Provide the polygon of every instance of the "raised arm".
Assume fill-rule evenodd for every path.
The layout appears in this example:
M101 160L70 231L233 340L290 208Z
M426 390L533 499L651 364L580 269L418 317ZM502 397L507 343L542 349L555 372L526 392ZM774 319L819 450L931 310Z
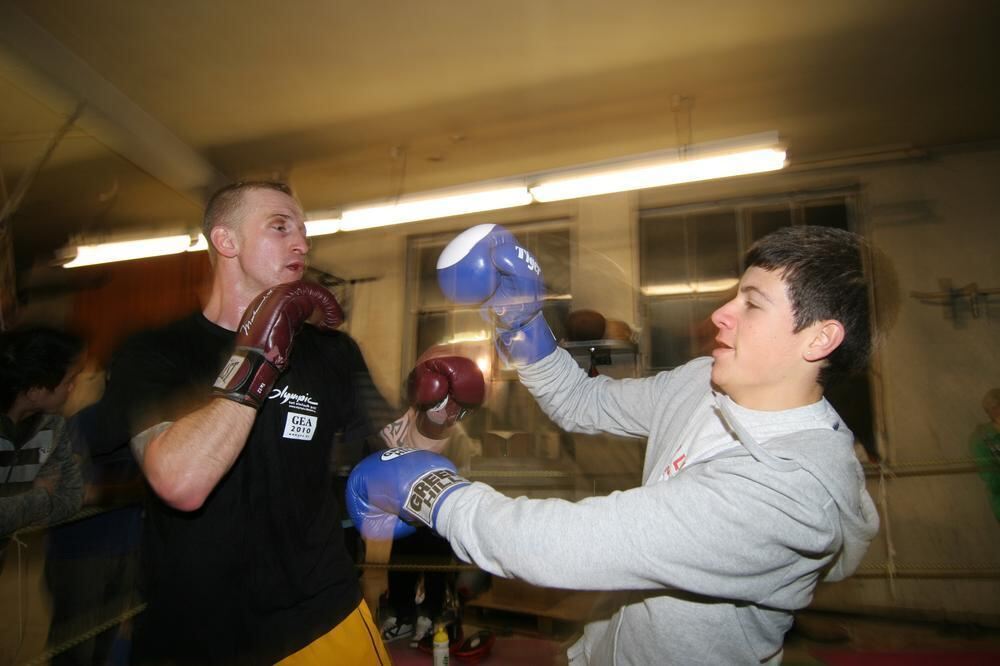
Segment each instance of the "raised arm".
M277 378L287 367L295 335L316 308L323 312L323 325L333 328L343 321L342 311L332 295L320 286L302 281L276 286L262 293L247 307L237 331L234 353L222 370L212 389L216 397L207 404L174 422L157 424L134 437L131 446L153 490L169 505L180 510L191 511L198 509L221 479L233 465L241 452L260 408Z
M556 340L542 312L544 286L540 264L509 231L497 225L478 225L467 230L451 241L442 252L437 265L439 285L447 298L454 303L481 305L484 318L493 323L497 350L501 357L517 368L521 381L536 398L544 411L565 430L581 432L608 432L616 435L642 437L648 434L655 392L648 389L652 381L621 382L605 377L590 378L580 369L565 350L558 349Z

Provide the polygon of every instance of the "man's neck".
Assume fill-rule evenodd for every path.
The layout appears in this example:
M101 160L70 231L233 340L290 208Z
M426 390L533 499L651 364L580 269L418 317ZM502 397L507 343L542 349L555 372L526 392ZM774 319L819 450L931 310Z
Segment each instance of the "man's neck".
M240 288L239 283L232 280L217 272L213 278L212 288L202 313L206 318L219 326L234 332L237 329L247 306L257 294L249 294L244 290Z

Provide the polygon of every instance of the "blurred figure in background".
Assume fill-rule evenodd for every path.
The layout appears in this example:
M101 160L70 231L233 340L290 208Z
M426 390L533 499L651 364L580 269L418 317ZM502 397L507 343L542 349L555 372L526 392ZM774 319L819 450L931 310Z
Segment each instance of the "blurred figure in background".
M136 590L142 517L141 501L144 489L139 471L124 439L110 454L91 455L92 442L95 436L94 405L89 405L70 417L73 449L80 463L84 484L84 506L103 510L85 519L54 527L49 532L44 572L51 598L52 610L47 647L57 652L50 661L51 666L124 665L128 663L131 628L130 620L115 624L99 634L81 642L79 638L99 626L119 618L139 601Z
M73 456L68 427L62 411L82 366L83 342L74 335L48 327L32 327L0 334L0 540L0 568L2 568L9 536L21 528L55 523L68 518L80 510L83 494L82 480L79 467Z
M421 569L420 565L442 565L452 561L453 553L449 543L429 529L422 528L393 545L391 540L377 543L373 539L367 543L368 562L378 563L388 561L394 565L410 565L413 569L365 570L363 584L374 608L379 608L382 636L386 643L409 637L413 646L429 635L433 627L440 623L448 624L453 640L460 632L455 583L456 573ZM448 355L448 346L440 345L427 350L419 359L408 377L406 391L413 421L425 437L418 448L433 451L451 460L459 470L468 473L472 457L480 454L480 444L469 437L459 422L481 406L485 398L485 381L476 363L465 357ZM389 448L399 446L399 438L393 436L391 425L383 432Z
M997 520L1000 521L1000 388L992 388L983 396L982 405L989 421L978 426L972 436L970 443L973 456L979 468L981 477L986 484L989 493L992 510Z

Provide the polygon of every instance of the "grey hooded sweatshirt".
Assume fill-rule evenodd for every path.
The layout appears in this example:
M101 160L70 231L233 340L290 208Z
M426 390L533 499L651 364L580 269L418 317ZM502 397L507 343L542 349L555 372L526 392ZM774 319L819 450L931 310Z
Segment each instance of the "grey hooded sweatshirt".
M647 438L642 487L581 500L510 498L479 482L455 491L441 503L435 528L450 541L458 556L500 576L519 578L535 585L582 590L632 590L631 599L610 618L589 622L581 639L569 649L570 664L652 665L657 664L753 664L779 660L784 635L791 625L793 611L808 606L818 580L840 580L854 572L878 528L878 517L853 450L854 437L825 400L800 412L750 412L711 390L711 358L699 358L675 370L644 379L589 378L563 349L519 371L520 378L552 420L565 430ZM702 432L714 428L732 442L700 456L684 453L696 450ZM757 422L756 432L774 431L769 423L784 424L784 434L758 442L736 414Z

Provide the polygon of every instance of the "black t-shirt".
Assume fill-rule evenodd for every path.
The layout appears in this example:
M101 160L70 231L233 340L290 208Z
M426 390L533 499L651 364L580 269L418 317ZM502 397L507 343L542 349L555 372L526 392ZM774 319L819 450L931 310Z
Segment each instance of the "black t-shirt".
M241 454L198 511L182 512L169 508L150 491L143 537L144 595L148 605L136 630L135 649L140 662L174 660L180 663L271 663L294 652L334 627L355 608L361 598L353 562L344 544L341 503L332 486L331 459L335 448L354 445L378 431L370 416L373 384L359 349L348 335L305 326L296 336L288 370L279 377L258 416ZM210 386L231 353L235 336L198 313L158 330L141 334L126 342L111 366L100 418L109 442L124 428L132 435L163 421L173 421L210 399Z

